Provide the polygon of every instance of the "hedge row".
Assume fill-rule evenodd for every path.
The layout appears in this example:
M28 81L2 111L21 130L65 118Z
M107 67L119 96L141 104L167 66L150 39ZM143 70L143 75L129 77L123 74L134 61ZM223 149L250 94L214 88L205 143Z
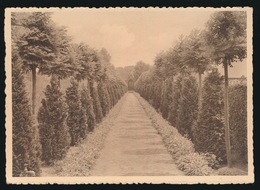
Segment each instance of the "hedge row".
M213 156L209 154L202 154L195 152L194 146L192 142L188 139L180 134L177 129L173 127L164 119L156 111L151 105L142 98L139 94L135 93L136 96L149 117L152 121L153 125L161 136L164 143L167 149L172 156L176 163L178 168L186 173L186 175L194 175L198 176L209 175L213 173L213 166L217 163Z
M161 114L163 118L168 120L170 124L176 128L180 134L190 139L194 143L196 152L210 153L216 155L218 161L222 164L226 164L225 132L224 127L224 82L223 77L215 68L208 72L203 81L200 92L198 87L196 78L191 75L186 75L178 74L164 80L156 75L156 70L152 69L142 74L136 82L135 87L136 91L146 100ZM246 165L247 161L247 87L243 84L230 85L229 92L230 99L229 103L230 125L231 147L233 164L239 164ZM200 106L199 105L199 91L201 95Z
M96 158L98 158L100 151L104 145L105 139L111 127L115 121L115 119L119 113L124 102L125 96L123 96L119 101L117 105L110 110L106 117L97 127L94 132L88 134L87 138L77 147L71 148L68 153L64 159L55 163L54 167L56 171L58 176L86 176L90 175L90 170L92 166L95 162Z
M94 131L97 126L102 120L107 113L118 101L125 91L123 86L119 86L118 89L110 87L112 92L109 95L107 88L110 86L102 85L103 89L98 91L97 86L92 83L84 84L87 81L82 81L82 87L80 86L78 81L73 78L71 80L70 86L67 88L65 97L62 92L57 77L52 77L50 85L47 85L45 93L45 97L42 101L42 105L39 110L38 117L40 135L40 139L42 146L42 160L45 164L50 165L54 164L57 160L61 160L65 157L70 146L76 146L82 142L87 137L90 132ZM115 100L113 102L106 105L106 108L100 101L105 97ZM103 92L107 92L104 97ZM103 115L103 110L105 110Z

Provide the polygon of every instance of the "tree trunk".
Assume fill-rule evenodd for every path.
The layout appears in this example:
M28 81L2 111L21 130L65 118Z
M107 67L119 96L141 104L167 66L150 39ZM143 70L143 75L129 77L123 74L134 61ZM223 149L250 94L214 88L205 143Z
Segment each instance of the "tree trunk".
M33 67L31 68L32 72L32 114L35 115L35 109L36 95L36 67Z
M225 142L226 146L227 162L228 167L232 167L231 158L231 151L230 140L230 136L229 131L230 133L229 124L229 113L228 96L228 64L230 60L225 59L223 65L224 63L224 74L225 80L224 97L224 109L225 127Z

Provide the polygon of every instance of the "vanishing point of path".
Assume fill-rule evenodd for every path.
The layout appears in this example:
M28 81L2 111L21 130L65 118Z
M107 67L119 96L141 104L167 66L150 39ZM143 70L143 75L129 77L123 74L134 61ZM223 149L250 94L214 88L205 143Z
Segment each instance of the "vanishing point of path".
M167 151L163 144L161 137L154 128L150 119L140 104L136 96L132 93L127 93L126 96L125 101L117 118L106 139L104 147L101 152L100 156L93 167L91 174L93 176L163 176L184 175L184 173L177 169L171 156Z

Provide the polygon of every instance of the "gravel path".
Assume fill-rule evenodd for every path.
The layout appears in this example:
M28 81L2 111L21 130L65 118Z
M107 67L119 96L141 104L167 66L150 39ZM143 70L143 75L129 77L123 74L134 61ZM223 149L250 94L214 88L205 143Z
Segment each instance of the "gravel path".
M134 94L129 92L127 95L121 111L109 133L106 139L104 148L102 150L100 156L97 160L91 171L91 176L165 176L184 175L184 173L179 170L174 163L172 158L164 146L160 136L152 125L151 121L137 99Z

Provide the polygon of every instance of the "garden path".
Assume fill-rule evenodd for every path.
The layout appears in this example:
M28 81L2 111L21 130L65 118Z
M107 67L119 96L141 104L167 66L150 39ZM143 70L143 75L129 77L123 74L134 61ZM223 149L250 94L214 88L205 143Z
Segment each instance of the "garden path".
M134 93L128 92L122 109L117 118L106 139L105 144L96 163L91 171L91 176L165 176L184 175L184 173L179 170L175 164L171 156L167 151L163 144L161 137L153 126L151 121L142 107Z

